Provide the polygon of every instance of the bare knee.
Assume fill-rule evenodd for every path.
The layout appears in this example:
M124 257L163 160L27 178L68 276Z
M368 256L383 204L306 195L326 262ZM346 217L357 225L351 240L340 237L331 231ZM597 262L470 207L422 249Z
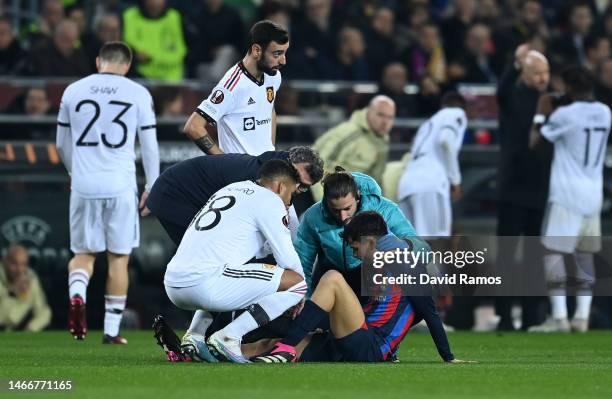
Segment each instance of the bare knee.
M326 272L325 272L321 278L319 282L319 285L337 285L341 284L345 281L343 275L339 272L335 270L330 270Z
M296 272L291 270L285 269L283 272L278 290L279 291L285 291L294 286L304 281L304 278L300 274Z

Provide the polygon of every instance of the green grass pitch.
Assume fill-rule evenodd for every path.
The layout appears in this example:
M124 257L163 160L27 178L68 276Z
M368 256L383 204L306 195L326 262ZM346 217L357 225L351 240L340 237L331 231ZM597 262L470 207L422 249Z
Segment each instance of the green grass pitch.
M592 332L585 334L569 334L537 335L514 333L501 335L463 332L449 334L453 351L458 358L476 360L479 364L451 365L442 363L428 334L410 333L401 346L400 364L330 364L250 365L181 363L169 364L149 331L128 331L124 334L130 341L127 346L101 345L101 332L90 332L85 342L75 342L67 332L47 332L39 334L7 333L0 335L0 398L50 397L115 399L120 398L230 398L234 399L251 398L335 398L457 398L612 398L612 332ZM12 379L71 380L74 386L71 392L54 392L18 393L7 391L7 382Z

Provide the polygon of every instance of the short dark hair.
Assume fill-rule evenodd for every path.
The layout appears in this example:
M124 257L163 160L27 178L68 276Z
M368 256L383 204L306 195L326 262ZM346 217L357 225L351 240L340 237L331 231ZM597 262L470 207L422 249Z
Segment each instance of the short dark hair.
M306 170L310 178L313 182L313 184L320 181L323 176L323 170L324 164L317 151L316 151L310 147L304 146L295 146L289 149L289 159L293 164L302 163L306 164Z
M99 58L104 61L112 63L125 64L131 63L132 59L132 52L130 48L126 43L118 41L114 41L105 43L101 48L99 52Z
M322 182L324 193L324 199L331 200L345 197L349 194L353 194L356 200L359 198L359 193L356 181L353 176L340 166L335 166L335 173L331 173L325 176Z
M249 33L248 38L248 51L250 54L253 43L261 46L264 52L272 41L273 41L279 44L286 44L289 40L289 34L287 30L279 24L269 20L263 20L254 24Z
M345 241L356 241L365 236L370 236L379 237L388 234L388 228L384 218L379 213L372 211L366 211L355 215L345 227L342 236Z
M442 96L441 103L442 107L453 107L466 108L466 101L464 97L459 93L455 91L449 91Z
M594 86L594 80L590 72L583 67L575 66L570 66L561 71L561 78L565 86L567 94L572 95L588 95L592 93Z
M299 174L295 167L290 163L284 160L280 159L274 159L268 161L263 164L259 171L259 175L258 176L260 179L269 180L288 179L292 181L296 184L300 183L300 179Z

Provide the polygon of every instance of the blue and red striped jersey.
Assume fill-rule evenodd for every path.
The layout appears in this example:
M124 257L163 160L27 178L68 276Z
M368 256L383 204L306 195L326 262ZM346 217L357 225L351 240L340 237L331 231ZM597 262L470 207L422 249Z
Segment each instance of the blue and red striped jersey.
M385 360L393 353L408 331L414 319L414 310L412 305L408 298L400 295L393 296L373 297L363 308L367 328L372 330L380 339L380 350Z

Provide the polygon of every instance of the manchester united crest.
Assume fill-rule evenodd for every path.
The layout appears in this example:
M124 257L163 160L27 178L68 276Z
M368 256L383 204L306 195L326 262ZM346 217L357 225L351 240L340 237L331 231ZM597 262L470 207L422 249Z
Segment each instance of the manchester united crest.
M268 87L266 89L267 99L271 104L274 100L274 91L273 87Z

